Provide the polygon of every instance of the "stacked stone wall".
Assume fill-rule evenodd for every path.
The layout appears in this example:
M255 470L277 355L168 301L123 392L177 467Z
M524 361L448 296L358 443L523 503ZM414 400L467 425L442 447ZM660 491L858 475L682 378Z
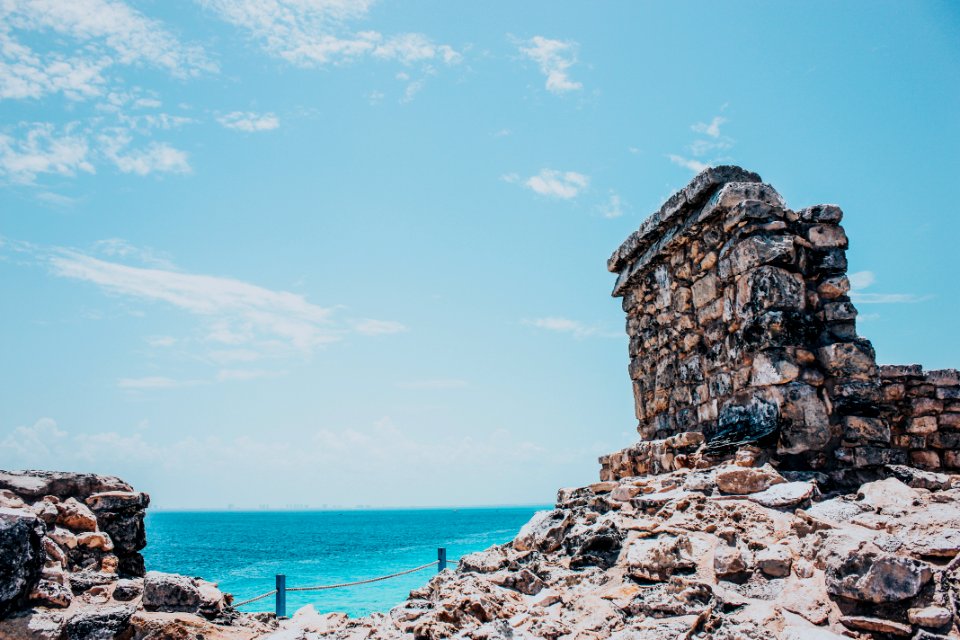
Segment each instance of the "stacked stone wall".
M921 365L880 366L882 388L881 416L890 432L892 446L907 453L909 462L914 466L931 470L960 470L960 373L953 369L923 371Z
M693 462L690 446L650 445L691 431L703 435L698 458L732 456L744 444L770 451L782 468L822 470L905 463L909 459L946 464L946 452L959 448L955 437L938 435L920 445L917 435L890 425L892 416L907 409L886 401L890 385L881 377L871 342L856 334L856 310L849 296L846 253L848 241L841 224L843 212L836 205L818 205L795 211L760 177L733 166L706 170L649 218L612 256L608 265L618 276L613 295L622 297L629 340L629 370L641 443L601 459L602 477L610 479ZM956 393L927 382L909 386L911 393ZM922 397L924 407L943 407L943 399ZM928 453L935 443L944 445L933 454Z

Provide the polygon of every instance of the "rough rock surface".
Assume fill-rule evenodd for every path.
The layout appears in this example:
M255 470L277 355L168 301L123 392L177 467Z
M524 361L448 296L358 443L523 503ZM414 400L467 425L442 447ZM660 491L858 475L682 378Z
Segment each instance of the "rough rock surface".
M706 476L695 469L638 477L560 492L555 510L537 513L513 542L464 557L456 569L443 572L387 614L352 620L341 614L321 615L309 608L299 612L268 637L274 640L328 638L613 638L624 640L672 638L787 639L916 637L921 638L959 638L957 610L960 599L960 541L931 556L928 542L960 529L960 476L947 476L946 485L934 489L912 488L894 478L866 484L858 492L828 496L814 490L793 503L770 507L755 499L757 492L731 496L720 489L716 480L737 467L727 463ZM818 488L814 478L805 484Z
M146 543L143 520L149 497L116 478L58 472L0 472L0 572L0 640L43 639L48 640L243 639L261 636L274 626L251 615L240 614L231 607L232 597L221 592L215 584L196 578L144 571L141 550Z

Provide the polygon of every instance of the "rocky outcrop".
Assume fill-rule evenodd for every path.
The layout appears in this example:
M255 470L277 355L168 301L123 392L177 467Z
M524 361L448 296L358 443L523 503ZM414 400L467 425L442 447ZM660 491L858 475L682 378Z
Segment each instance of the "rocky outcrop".
M254 638L271 628L254 616L238 614L231 606L232 596L222 593L214 583L190 577L146 571L140 551L146 544L144 516L150 497L116 478L85 474L28 471L0 473L0 640L35 638L54 640L83 640L195 638Z
M623 640L674 638L768 639L913 637L918 639L959 638L957 610L960 599L960 476L938 475L933 489L922 471L913 479L901 469L884 469L887 479L864 484L856 494L826 495L816 473L783 477L771 469L726 463L714 468L633 477L560 492L555 510L538 513L512 542L464 557L456 569L443 572L387 614L352 620L340 614L321 615L309 608L299 612L268 638L304 640L318 638L612 638ZM791 485L804 485L774 506L769 505L768 491Z

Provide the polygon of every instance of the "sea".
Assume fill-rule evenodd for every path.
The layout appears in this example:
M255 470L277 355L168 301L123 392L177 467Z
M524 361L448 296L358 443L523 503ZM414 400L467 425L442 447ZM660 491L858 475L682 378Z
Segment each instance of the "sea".
M146 518L147 546L143 551L147 569L200 577L218 583L221 590L234 594L236 602L273 590L277 574L285 575L288 588L350 582L391 574L436 561L438 548L444 547L451 564L464 555L510 541L535 512L551 506L525 507L460 508L392 510L213 512L149 511ZM344 612L354 617L376 612L385 612L405 599L410 591L423 585L438 571L435 566L417 572L370 584L314 592L288 592L287 615L310 603L320 612ZM240 608L244 611L273 611L276 604L272 596Z

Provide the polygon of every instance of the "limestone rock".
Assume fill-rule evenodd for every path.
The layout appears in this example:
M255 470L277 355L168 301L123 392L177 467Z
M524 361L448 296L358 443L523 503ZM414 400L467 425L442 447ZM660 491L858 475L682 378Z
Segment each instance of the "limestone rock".
M45 557L42 540L45 526L32 512L22 509L0 508L0 617L24 602L36 585L40 578Z
M40 609L28 609L16 613L4 619L0 619L0 637L4 640L61 640L66 622L64 615L60 611Z
M560 547L565 533L570 524L567 514L560 510L539 512L520 531L513 543L514 548L520 551L537 549L541 551L550 552Z
M143 591L143 579L121 579L117 581L111 597L119 601L130 601L140 596Z
M920 608L911 608L908 612L908 618L911 623L928 628L940 628L950 623L953 617L951 612L947 608L936 606L929 606Z
M784 478L769 465L757 468L747 468L736 466L725 467L717 471L715 479L716 484L722 493L739 495L751 494L766 490L775 484L785 482Z
M781 508L794 507L808 502L816 490L816 485L810 482L803 482L799 481L775 484L764 490L756 493L752 493L746 496L750 500L769 508Z
M143 585L143 607L149 611L169 611L196 612L201 604L200 590L195 580L185 576L154 571L148 571L144 578Z
M693 549L689 538L685 535L677 536L663 535L656 537L636 540L628 547L626 559L627 568L631 576L642 580L657 581L665 580L675 573L689 573L697 566L693 556Z
M863 616L843 616L840 620L842 624L850 628L854 629L887 634L895 636L910 636L912 632L911 626L885 619Z
M58 504L58 511L57 524L75 532L92 532L97 530L97 519L87 506L79 502L75 498L71 497Z
M772 577L784 577L790 575L793 559L792 553L785 545L773 545L758 551L756 555L756 562L759 569L765 574Z
M826 577L826 588L829 593L854 600L879 604L900 601L917 595L922 587L931 579L932 573L928 564L920 560L867 549L861 547L850 552L844 557L833 558L827 566Z
M130 618L135 610L131 605L113 605L109 606L82 609L68 620L65 629L65 640L112 640L119 637L127 629Z

